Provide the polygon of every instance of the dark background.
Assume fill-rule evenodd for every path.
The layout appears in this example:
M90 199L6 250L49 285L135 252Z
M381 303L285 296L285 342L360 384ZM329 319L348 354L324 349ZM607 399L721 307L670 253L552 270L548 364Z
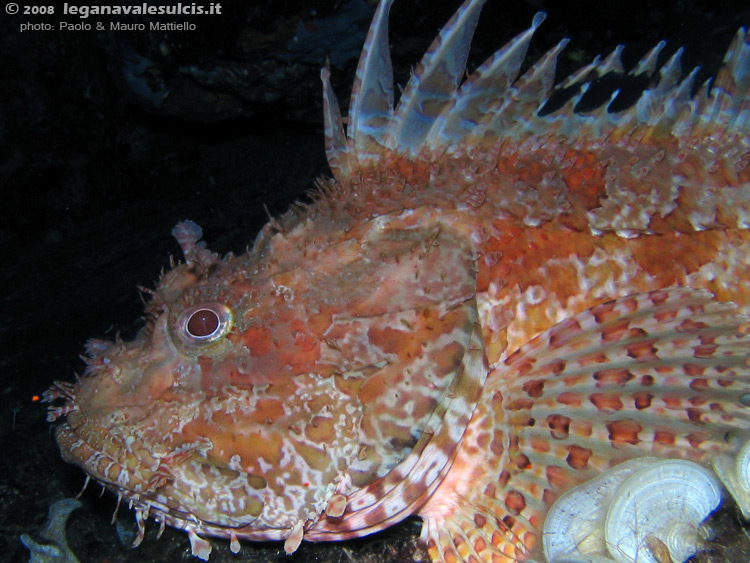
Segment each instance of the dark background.
M0 15L0 299L0 561L27 562L28 553L18 540L20 533L37 533L52 501L76 495L83 482L83 472L61 461L42 407L32 399L57 379L69 380L84 367L78 356L87 338L132 337L141 325L142 307L137 285L150 287L180 249L169 234L175 223L188 217L201 225L211 250L241 253L268 219L312 189L315 178L328 174L324 155L319 70L327 54L331 59L334 86L342 106L347 105L356 62L374 7L365 2L280 0L266 2L223 2L223 16L161 17L161 21L195 22L196 31L19 31L20 23L99 22L147 23L155 17L92 16L86 20L64 15L58 2L55 16ZM537 9L549 13L532 44L528 61L533 61L564 36L572 40L560 59L559 78L624 42L626 66L632 64L662 38L669 41L660 61L685 44L684 69L702 64L701 81L714 74L737 27L750 24L748 1L575 1L489 0L480 21L469 65L473 69L502 44L527 27ZM110 520L115 498L90 486L67 527L71 547L82 562L192 561L186 534L169 530L157 542L153 522L147 526L146 540L136 551L123 546ZM304 544L293 557L285 557L281 544L244 545L239 557L230 554L227 542L215 541L211 561L366 562L411 561L425 556L414 540L420 528L414 519L372 538L327 545ZM390 36L397 84L402 85L437 32L459 4L455 1L400 0L393 5ZM741 561L726 539L719 539L702 561ZM743 537L731 510L722 516L727 538ZM121 535L133 534L132 514L120 509Z

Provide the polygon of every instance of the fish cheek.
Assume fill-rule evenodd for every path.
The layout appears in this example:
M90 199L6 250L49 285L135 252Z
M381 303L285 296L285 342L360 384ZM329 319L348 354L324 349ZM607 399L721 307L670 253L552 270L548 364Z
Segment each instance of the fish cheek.
M338 389L334 377L310 374L278 377L276 382L238 388L229 387L200 403L200 414L183 427L182 441L211 444L201 454L203 462L209 465L239 472L254 482L263 480L265 504L272 513L293 519L308 517L323 490L329 489L356 457L358 450L357 428L361 414L354 395Z
M263 478L227 468L204 462L199 459L191 459L181 465L175 472L176 479L160 491L170 500L170 504L182 511L186 511L199 519L216 525L233 527L250 524L260 516L264 507L264 491L266 483Z
M367 333L370 343L392 358L391 362L369 376L359 389L358 398L365 407L360 430L360 440L364 447L358 460L349 471L356 486L365 486L374 479L382 476L399 463L409 454L422 436L434 432L427 422L447 394L461 393L461 365L467 350L470 332L475 320L475 310L471 301L446 312L428 309L407 315L409 328L394 338L392 329L382 330L375 319ZM393 327L391 316L385 315L380 320Z
M215 411L208 415L197 418L185 426L184 433L186 437L199 440L209 439L213 447L205 453L208 461L219 466L235 466L240 465L243 471L253 474L261 474L271 466L277 466L281 458L282 442L279 434L272 424L263 424L247 419L238 421L236 413L227 412L229 409Z

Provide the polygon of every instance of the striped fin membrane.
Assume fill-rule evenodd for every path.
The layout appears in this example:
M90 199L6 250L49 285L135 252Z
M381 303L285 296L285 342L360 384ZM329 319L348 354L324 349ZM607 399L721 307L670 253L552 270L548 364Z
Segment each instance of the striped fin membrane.
M511 563L539 555L541 524L548 508L561 493L627 459L646 456L685 458L707 464L719 453L732 453L750 437L750 383L748 319L737 313L735 305L717 302L709 292L684 288L673 288L630 296L607 302L569 318L529 341L490 372L480 403L454 463L450 485L458 491L461 504L447 507L438 494L419 511L425 521L423 535L434 561L497 561Z

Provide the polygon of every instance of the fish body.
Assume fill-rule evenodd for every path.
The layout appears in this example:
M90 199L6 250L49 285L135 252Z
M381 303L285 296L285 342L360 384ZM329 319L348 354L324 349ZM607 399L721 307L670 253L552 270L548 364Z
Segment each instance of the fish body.
M173 230L186 260L163 275L147 307L147 325L132 342L89 341L87 373L73 384L57 383L47 397L65 401L51 410L50 419L67 418L55 431L63 456L135 506L140 542L147 517L187 531L195 555L207 559L210 547L204 536L228 538L235 552L241 540L283 540L290 553L303 541L337 540L373 533L416 513L424 519L422 536L434 561L523 561L539 555L543 515L558 495L616 464L638 456L683 457L707 464L716 453L734 453L750 433L748 342L750 302L750 46L745 30L738 32L715 82L692 95L694 73L682 79L678 55L657 70L658 45L630 73L660 75L632 108L614 115L603 107L586 115L574 112L579 95L548 116L537 112L550 96L560 44L519 77L527 46L544 15L462 82L469 42L483 1L468 0L440 32L394 107L387 33L388 0L379 4L358 68L346 129L323 69L327 154L334 178L320 181L313 205L295 207L266 226L246 255L221 257L207 249L198 226L186 220ZM561 86L584 91L596 77L623 72L618 51L571 76Z

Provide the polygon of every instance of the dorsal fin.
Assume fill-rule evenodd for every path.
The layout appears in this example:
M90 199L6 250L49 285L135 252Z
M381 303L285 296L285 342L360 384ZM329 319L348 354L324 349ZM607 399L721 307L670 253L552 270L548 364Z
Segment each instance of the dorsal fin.
M434 41L413 74L398 104L393 106L392 72L387 40L387 19L392 0L381 0L363 50L353 91L346 134L329 81L327 71L323 70L325 116L328 160L335 176L347 177L360 167L372 165L387 153L413 159L424 150L452 153L479 145L488 148L529 134L565 136L571 145L587 139L602 139L619 130L624 134L639 127L645 137L657 134L670 134L679 139L696 134L720 135L737 133L746 128L750 119L750 48L747 30L740 29L731 44L721 69L712 86L704 85L695 97L691 97L696 71L683 78L679 51L660 69L652 87L645 90L631 107L618 113L606 111L617 92L602 106L582 115L573 109L592 81L610 72L621 74L620 47L604 59L598 58L553 89L557 57L567 42L563 40L519 78L518 73L532 35L545 18L542 13L536 15L530 28L506 45L461 83L471 39L484 0L466 0ZM540 117L539 111L557 89L577 85L579 93L555 112ZM655 75L665 42L659 42L627 75Z
M324 118L327 159L333 172L341 169L345 173L350 170L348 155L356 154L361 157L371 153L375 157L382 149L382 140L393 116L393 84L392 67L388 42L388 17L393 0L380 0L359 59L351 96L347 128L345 133L338 103L330 83L330 71L325 67L321 72L323 87Z
M479 125L486 130L484 137L491 133L490 139L517 136L534 127L532 121L538 110L545 103L553 85L557 59L560 53L568 43L568 39L563 39L543 56L522 76L514 83L509 94L504 97L499 105L487 113L485 119ZM475 133L470 133L468 137L476 137Z
M330 70L325 66L321 71L321 78L323 85L323 100L325 141L326 155L330 167L334 172L338 170L348 170L348 166L345 166L347 144L341 115L337 99L330 83Z

